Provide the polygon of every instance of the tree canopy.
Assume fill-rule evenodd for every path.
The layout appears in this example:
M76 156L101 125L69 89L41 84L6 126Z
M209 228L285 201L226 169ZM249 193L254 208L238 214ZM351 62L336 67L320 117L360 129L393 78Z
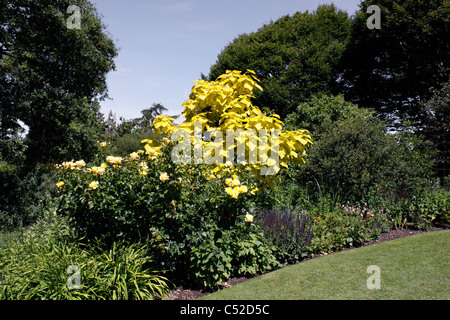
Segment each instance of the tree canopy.
M449 81L450 44L448 40L450 21L450 2L445 0L398 0L362 0L356 14L351 16L332 5L321 5L313 12L295 13L269 23L253 33L240 35L225 47L210 70L210 81L228 69L243 70L249 68L255 71L265 90L255 92L255 103L265 111L277 112L286 121L292 113L298 120L306 114L297 107L316 94L343 95L344 99L360 107L375 111L375 115L395 131L409 129L412 123L417 135L433 135L432 141L437 149L441 150L439 163L445 167L444 163L448 163L445 153L446 140L441 137L445 134L445 109L441 106L445 99L443 95L427 104L435 93L445 89L444 84ZM379 28L369 28L368 22L374 17L368 8L372 5L379 6ZM435 112L429 110L430 103L439 109Z
M117 133L120 137L126 134L136 134L149 133L152 129L151 125L154 119L159 115L169 110L160 103L154 103L149 107L141 110L141 117L136 118L128 120L121 117L120 120L122 121L117 129ZM172 118L176 118L179 116L172 116Z
M427 129L426 136L433 146L438 152L435 170L438 171L438 175L441 177L448 175L450 171L449 162L450 164L450 153L449 149L450 141L450 82L446 82L440 90L435 90L431 99L425 103L424 111L428 117L426 117Z
M360 7L354 18L350 40L339 64L338 73L339 85L338 90L344 94L346 99L363 107L375 109L380 118L394 120L400 125L405 120L413 120L422 125L425 117L421 104L431 98L433 90L441 88L443 83L449 80L450 56L450 45L448 40L450 23L450 2L443 0L421 0L413 1L401 0L397 1L387 0L366 0L361 2ZM368 29L365 23L369 16L366 11L370 5L376 5L380 7L381 29Z
M284 117L294 111L298 104L307 100L311 95L319 92L336 95L343 93L346 100L376 111L379 118L386 120L397 120L394 124L401 125L404 120L414 120L420 126L426 118L422 104L431 98L433 90L438 89L449 79L449 68L450 46L448 40L450 21L450 2L442 0L421 1L363 0L355 15L351 17L333 5L321 5L313 12L296 13L265 25L256 32L240 35L225 47L210 70L209 79L213 80L228 69L243 70L248 68L255 71L265 91L256 93L256 105L270 109ZM368 29L367 20L372 14L366 10L371 4L380 7L381 29Z
M274 22L265 25L257 31L249 34L241 34L223 49L216 62L210 69L209 80L213 80L228 70L237 70L244 71L248 69L254 70L264 90L255 92L256 97L255 104L264 109L268 109L278 114L283 118L295 109L299 102L306 100L313 93L331 91L336 80L333 71L339 60L347 42L351 24L351 20L347 13L338 9L333 5L321 5L314 12L296 13L291 16L287 15Z
M96 138L102 129L100 125L102 116L99 111L99 101L107 96L106 74L115 68L113 59L117 56L117 49L107 33L96 10L90 2L83 0L76 2L81 11L80 29L68 27L68 2L63 0L1 0L0 5L0 97L1 109L0 136L3 141L8 139L18 128L20 119L28 128L26 143L27 161L32 163L58 161L68 157L88 157L93 154Z

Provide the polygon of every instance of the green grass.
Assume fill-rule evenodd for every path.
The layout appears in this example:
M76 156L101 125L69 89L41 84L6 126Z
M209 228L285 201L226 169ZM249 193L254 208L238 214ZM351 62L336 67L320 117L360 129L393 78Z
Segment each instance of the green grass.
M344 251L320 257L291 266L286 267L203 297L201 299L257 300L261 299L268 300L326 300L330 299L345 300L350 299L401 300L450 300L450 260L449 256L450 240L450 230L419 234L352 250ZM367 279L372 275L365 271L372 265L376 265L380 268L381 276L381 289L367 289Z

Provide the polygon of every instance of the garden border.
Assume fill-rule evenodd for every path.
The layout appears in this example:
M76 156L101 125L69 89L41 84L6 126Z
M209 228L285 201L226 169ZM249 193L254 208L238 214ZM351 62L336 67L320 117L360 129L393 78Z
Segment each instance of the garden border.
M216 291L218 291L246 281L250 279L250 277L234 277L226 281L221 287L214 290L205 290L189 288L185 288L181 285L171 290L168 300L193 300L210 294ZM380 239L367 242L362 245L349 247L333 252L334 253L359 248L378 243L395 240L396 239L409 236L426 232L433 232L448 229L450 226L446 226L443 228L433 227L427 230L410 229L408 228L396 230L397 229L392 229L385 233L381 233ZM328 253L323 254L316 254L297 263L299 263L316 258L321 256L328 255ZM253 277L257 277L261 275L256 275ZM288 264L284 265L288 267Z

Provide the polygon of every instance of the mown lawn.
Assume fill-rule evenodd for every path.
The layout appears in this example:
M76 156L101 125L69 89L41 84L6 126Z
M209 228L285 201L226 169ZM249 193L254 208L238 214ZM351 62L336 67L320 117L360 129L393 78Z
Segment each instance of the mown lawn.
M424 233L364 247L323 256L296 264L249 280L245 282L203 297L206 300L219 299L242 300L293 300L354 299L411 300L415 299L428 300L450 300L450 230L444 230ZM367 273L367 268L372 265L380 267L380 289L368 289L367 281L371 274Z

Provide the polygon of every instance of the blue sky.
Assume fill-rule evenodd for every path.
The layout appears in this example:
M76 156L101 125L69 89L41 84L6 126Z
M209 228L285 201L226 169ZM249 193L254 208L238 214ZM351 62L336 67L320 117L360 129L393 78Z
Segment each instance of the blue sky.
M139 117L142 109L149 107L153 103L161 103L167 108L170 115L180 114L182 110L181 104L188 98L193 80L199 79L201 73L208 74L210 66L214 64L223 48L240 34L255 32L266 23L295 12L314 11L318 5L332 2L339 8L353 14L358 8L359 0L280 0L276 1L258 0L229 0L225 1L185 0L92 0L106 26L107 30L119 49L119 54L115 61L117 70L108 74L107 80L110 97L114 100L107 100L101 103L101 111L107 115L111 109L119 121L120 116L128 119Z

